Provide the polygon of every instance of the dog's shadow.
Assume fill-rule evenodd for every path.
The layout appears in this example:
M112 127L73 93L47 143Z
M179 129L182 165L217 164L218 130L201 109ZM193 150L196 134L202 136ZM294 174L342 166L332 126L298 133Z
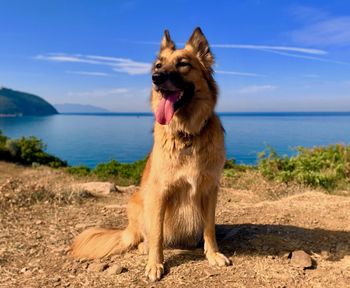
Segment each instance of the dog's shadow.
M335 261L341 259L345 256L350 254L350 231L335 231L317 228L310 229L287 225L238 224L236 225L217 225L216 228L217 241L221 251L227 256L240 255L282 256L296 250L303 250L309 253L314 253L321 254L329 260ZM197 249L193 251L186 250L180 253L170 256L167 261L167 265L171 267L177 266L190 261L198 261L204 259L203 250ZM197 248L203 248L203 243L202 241Z

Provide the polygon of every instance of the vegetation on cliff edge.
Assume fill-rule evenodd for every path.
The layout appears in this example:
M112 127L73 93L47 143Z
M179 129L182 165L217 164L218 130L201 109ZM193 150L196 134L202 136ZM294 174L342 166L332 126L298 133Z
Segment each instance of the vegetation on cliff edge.
M315 188L321 188L328 191L346 189L350 188L350 146L337 144L324 147L305 148L301 147L296 148L297 154L293 156L280 156L270 147L259 154L258 166L242 165L237 165L233 159L226 161L224 169L224 178L234 181L249 173L262 175L268 181L290 185L294 184L308 186ZM131 163L121 163L115 160L105 163L101 163L92 169L86 166L75 166L67 167L67 162L63 161L56 157L45 152L46 147L41 140L34 137L23 137L19 139L11 139L2 134L0 130L0 160L8 161L26 165L45 165L56 168L66 167L66 172L81 177L92 177L103 181L110 180L122 185L139 184L141 179L142 173L148 158Z

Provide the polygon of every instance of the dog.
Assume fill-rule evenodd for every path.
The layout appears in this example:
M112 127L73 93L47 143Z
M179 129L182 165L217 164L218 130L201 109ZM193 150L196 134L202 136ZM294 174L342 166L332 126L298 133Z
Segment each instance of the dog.
M213 74L214 58L207 40L199 27L197 27L183 49L176 49L168 31L165 31L158 56L152 67L152 82L151 105L155 116L154 133L154 144L143 173L140 187L130 198L127 209L128 224L125 230L118 230L99 228L88 229L76 237L72 244L70 253L73 257L87 259L102 258L110 255L124 252L135 247L148 254L148 261L145 274L147 278L153 282L161 279L164 272L163 246L194 247L204 238L204 253L211 265L225 266L231 264L229 259L219 252L215 232L215 213L219 183L225 160L224 133L220 120L214 111L217 100L218 89Z

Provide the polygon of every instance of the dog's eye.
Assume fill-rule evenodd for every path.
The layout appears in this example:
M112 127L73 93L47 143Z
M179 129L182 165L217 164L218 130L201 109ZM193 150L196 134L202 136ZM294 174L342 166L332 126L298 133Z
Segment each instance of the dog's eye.
M161 63L157 63L155 66L155 68L159 69L163 66L162 65Z
M192 65L188 62L178 62L176 66L179 67L192 67Z

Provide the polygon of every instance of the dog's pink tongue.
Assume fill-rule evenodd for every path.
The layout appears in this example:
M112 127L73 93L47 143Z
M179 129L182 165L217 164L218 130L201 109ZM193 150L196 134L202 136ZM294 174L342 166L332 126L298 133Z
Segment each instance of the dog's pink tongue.
M168 93L161 95L163 96L157 108L155 115L157 122L161 124L161 125L165 125L169 124L173 116L174 112L174 105L179 96L179 92L173 92L169 93L168 91Z

